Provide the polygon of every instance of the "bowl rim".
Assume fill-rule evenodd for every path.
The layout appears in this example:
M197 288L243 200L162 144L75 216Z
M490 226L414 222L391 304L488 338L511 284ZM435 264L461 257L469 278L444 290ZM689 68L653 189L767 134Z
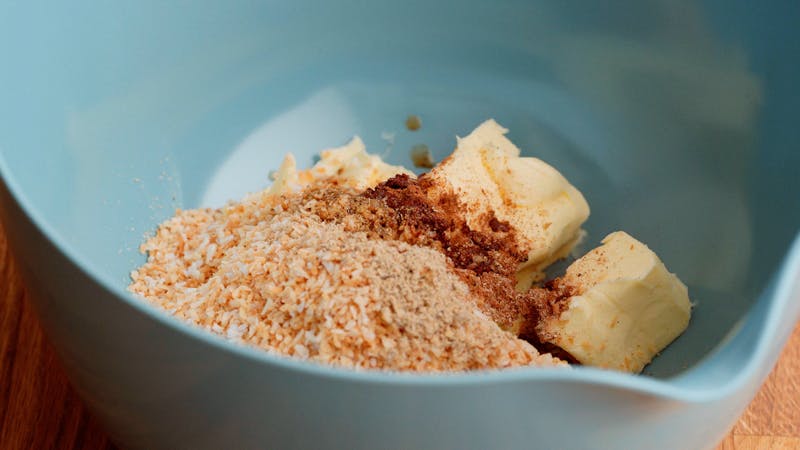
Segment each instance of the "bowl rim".
M203 329L189 324L161 310L117 285L77 248L68 242L55 226L47 221L39 209L26 195L20 184L15 178L4 155L8 150L0 149L0 179L27 220L47 241L89 279L111 296L133 308L143 315L192 339L260 365L277 367L306 375L336 379L342 381L378 385L419 386L469 386L529 382L576 383L611 388L689 403L703 403L719 400L735 393L746 386L750 380L760 375L764 365L775 363L769 361L770 349L778 338L781 348L788 336L777 336L779 324L785 320L783 313L796 294L800 302L800 231L796 234L790 247L777 271L775 290L768 302L765 318L756 338L755 348L739 371L726 382L711 388L680 386L669 381L685 375L721 351L738 333L742 326L736 327L705 357L677 375L664 379L582 366L569 369L531 367L451 373L406 373L383 371L355 370L294 359L232 342Z

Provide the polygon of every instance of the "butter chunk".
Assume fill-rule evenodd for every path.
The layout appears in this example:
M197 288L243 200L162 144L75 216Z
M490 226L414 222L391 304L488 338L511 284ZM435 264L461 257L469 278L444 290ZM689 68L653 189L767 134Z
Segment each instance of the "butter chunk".
M364 189L372 187L398 174L407 174L414 178L413 173L401 166L391 165L383 161L380 156L366 153L364 142L358 137L354 137L349 143L341 147L324 150L320 153L320 160L312 168L299 173L300 181L307 185L316 180L329 179L335 179L339 184L357 189Z
M573 294L567 301L567 306L559 316L542 320L537 329L540 339L561 347L583 364L635 373L639 373L654 357L682 333L688 325L691 313L691 306L687 288L674 274L670 273L655 253L643 244L624 232L618 231L609 235L602 241L603 245L591 251L570 265L561 281Z
M432 177L442 180L453 189L464 207L467 223L471 228L479 230L485 226L487 214L493 214L499 220L508 222L516 231L519 245L527 254L527 260L520 265L518 273L518 288L527 289L534 282L543 279L545 268L557 260L565 257L582 237L581 226L589 216L589 206L581 193L557 170L540 159L520 156L520 151L505 135L507 130L491 119L483 123L467 136L459 139L455 151L430 172Z

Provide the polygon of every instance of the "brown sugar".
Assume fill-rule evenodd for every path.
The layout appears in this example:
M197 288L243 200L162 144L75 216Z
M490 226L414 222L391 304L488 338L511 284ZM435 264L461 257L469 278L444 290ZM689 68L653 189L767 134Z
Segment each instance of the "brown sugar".
M489 232L473 230L469 227L462 213L463 209L455 194L441 185L435 180L424 175L418 179L413 179L402 173L371 189L367 190L363 195L369 198L381 199L388 207L396 211L401 226L422 229L424 235L432 237L440 244L441 249L453 262L456 267L470 270L477 273L494 272L509 275L513 274L519 264L525 260L526 255L517 248L514 232L508 224L500 221L492 215L486 215L485 220Z

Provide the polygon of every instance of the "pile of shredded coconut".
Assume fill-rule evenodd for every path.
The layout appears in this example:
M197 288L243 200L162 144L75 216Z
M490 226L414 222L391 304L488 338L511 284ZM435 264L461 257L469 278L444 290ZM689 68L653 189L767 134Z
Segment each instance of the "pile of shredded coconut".
M291 195L274 200L265 195L255 195L222 208L181 211L160 226L156 234L141 246L149 260L132 274L130 290L178 317L227 338L283 355L351 368L415 371L455 371L531 365L554 365L563 363L549 355L540 355L532 345L502 329L479 310L467 285L456 274L449 259L439 251L398 241L370 238L366 233L347 231L342 224L322 221L319 216L298 206L303 196Z

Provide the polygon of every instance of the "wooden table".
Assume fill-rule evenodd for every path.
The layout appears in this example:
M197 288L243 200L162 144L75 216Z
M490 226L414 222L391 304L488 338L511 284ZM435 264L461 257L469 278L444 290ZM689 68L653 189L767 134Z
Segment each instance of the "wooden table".
M114 448L98 422L87 412L67 381L49 344L44 338L37 320L27 300L24 288L15 272L14 264L7 251L4 234L0 228L0 449L101 449ZM798 326L775 369L764 386L731 432L719 446L717 450L800 449L800 326Z

